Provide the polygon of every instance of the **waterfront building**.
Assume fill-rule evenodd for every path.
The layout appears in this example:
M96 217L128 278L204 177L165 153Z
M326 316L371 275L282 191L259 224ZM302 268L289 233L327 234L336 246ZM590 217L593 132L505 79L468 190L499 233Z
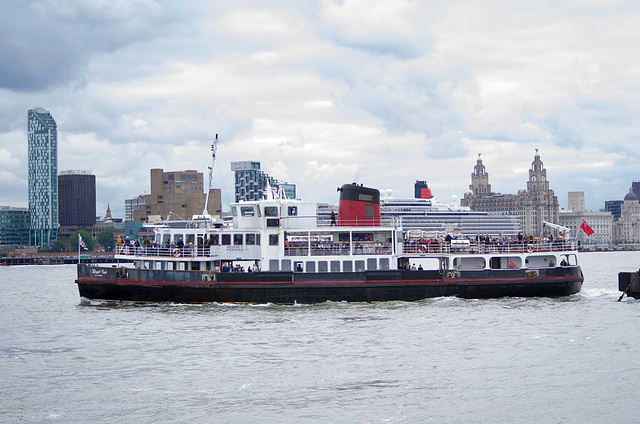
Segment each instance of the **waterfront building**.
M28 208L24 208L5 206L0 206L0 248L11 248L27 246L29 243L29 213Z
M611 200L609 201L605 201L605 211L611 212L612 216L613 216L614 220L618 220L620 218L621 214L621 207L624 201L620 200Z
M88 171L78 170L71 170L67 171L61 171L58 177L59 207L58 217L60 226L91 226L95 224L96 220L96 177Z
M591 211L581 210L579 211L560 211L558 224L571 229L571 236L574 236L582 244L610 244L612 241L613 223L614 221L611 213L604 211L593 212ZM588 236L581 227L583 221L595 232Z
M584 192L580 191L581 192L568 192L568 210L575 212L581 212L586 210L585 203L585 196Z
M629 192L625 197L621 205L620 218L614 222L613 229L613 243L636 243L640 242L640 204L639 197L634 193L633 188L630 188Z
M177 219L189 219L194 215L202 214L206 199L203 189L203 174L194 170L164 172L164 169L151 169L150 174L151 189L149 194L144 196L143 207L133 211L133 221L138 222L150 222L160 219L166 219L170 217ZM210 189L209 202L207 210L210 215L221 216L221 189Z
M550 188L546 170L536 148L536 154L529 170L529 178L527 182L527 188L521 190L516 194L504 194L492 192L488 174L479 155L471 177L470 191L464 195L461 204L477 211L496 212L514 216L518 218L523 232L537 236L541 236L548 232L547 228L542 225L544 221L558 224L559 218L559 204L558 199Z
M134 212L138 210L143 209L145 205L145 199L146 199L144 195L140 195L132 199L125 199L125 211L124 222L134 222Z
M27 123L28 145L28 203L30 223L29 228L29 244L39 246L51 246L57 237L58 226L58 183L57 136L57 125L51 113L45 109L36 107L28 110Z
M279 186L280 182L261 170L261 165L259 161L237 161L231 163L231 170L235 175L235 202L241 201L260 200L265 197L265 191L267 184L273 187ZM282 185L287 198L292 199L297 198L296 188L295 184L285 183Z

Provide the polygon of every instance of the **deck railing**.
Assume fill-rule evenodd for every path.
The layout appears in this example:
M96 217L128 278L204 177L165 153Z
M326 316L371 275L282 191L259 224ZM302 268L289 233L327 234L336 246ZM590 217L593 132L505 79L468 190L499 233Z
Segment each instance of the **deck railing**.
M573 240L567 241L568 240L548 242L542 241L532 243L522 242L505 242L479 243L475 241L467 241L453 240L452 242L414 241L405 242L403 248L403 253L408 254L466 253L471 254L502 253L522 253L545 252L553 252L577 250L577 242Z
M573 240L569 241L538 242L534 243L512 242L478 243L474 241L461 241L456 240L452 242L420 241L406 241L403 246L402 254L442 254L459 253L472 254L554 252L577 250L577 242ZM352 245L346 244L318 243L289 245L284 247L284 256L337 256L360 255L392 255L392 247L387 243L365 242L359 242ZM120 255L141 257L214 258L218 256L218 252L212 251L209 247L175 246L149 246L117 245L115 254Z

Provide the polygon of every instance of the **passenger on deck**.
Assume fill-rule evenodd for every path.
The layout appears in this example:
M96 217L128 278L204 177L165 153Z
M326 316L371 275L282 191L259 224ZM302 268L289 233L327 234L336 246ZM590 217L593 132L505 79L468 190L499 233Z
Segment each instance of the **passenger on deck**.
M568 264L564 258L563 258L560 264L560 265L564 267L567 266L568 266Z

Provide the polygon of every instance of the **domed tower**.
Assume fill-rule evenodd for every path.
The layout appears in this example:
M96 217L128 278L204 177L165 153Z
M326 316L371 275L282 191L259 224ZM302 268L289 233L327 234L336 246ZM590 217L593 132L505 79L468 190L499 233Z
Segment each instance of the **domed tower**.
M482 162L481 155L479 152L477 162L471 175L471 184L469 187L473 195L482 196L491 195L491 186L489 183L489 177Z
M624 201L627 202L627 201L634 202L638 202L639 200L638 196L634 193L632 188L630 188L629 193L626 194L624 198Z

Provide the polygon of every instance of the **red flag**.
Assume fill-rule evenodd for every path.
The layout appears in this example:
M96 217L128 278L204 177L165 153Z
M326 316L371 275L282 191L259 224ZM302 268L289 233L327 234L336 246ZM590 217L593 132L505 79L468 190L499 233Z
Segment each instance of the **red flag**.
M584 219L583 219L582 223L580 227L587 235L588 236L592 235L594 232L594 230L588 225Z

